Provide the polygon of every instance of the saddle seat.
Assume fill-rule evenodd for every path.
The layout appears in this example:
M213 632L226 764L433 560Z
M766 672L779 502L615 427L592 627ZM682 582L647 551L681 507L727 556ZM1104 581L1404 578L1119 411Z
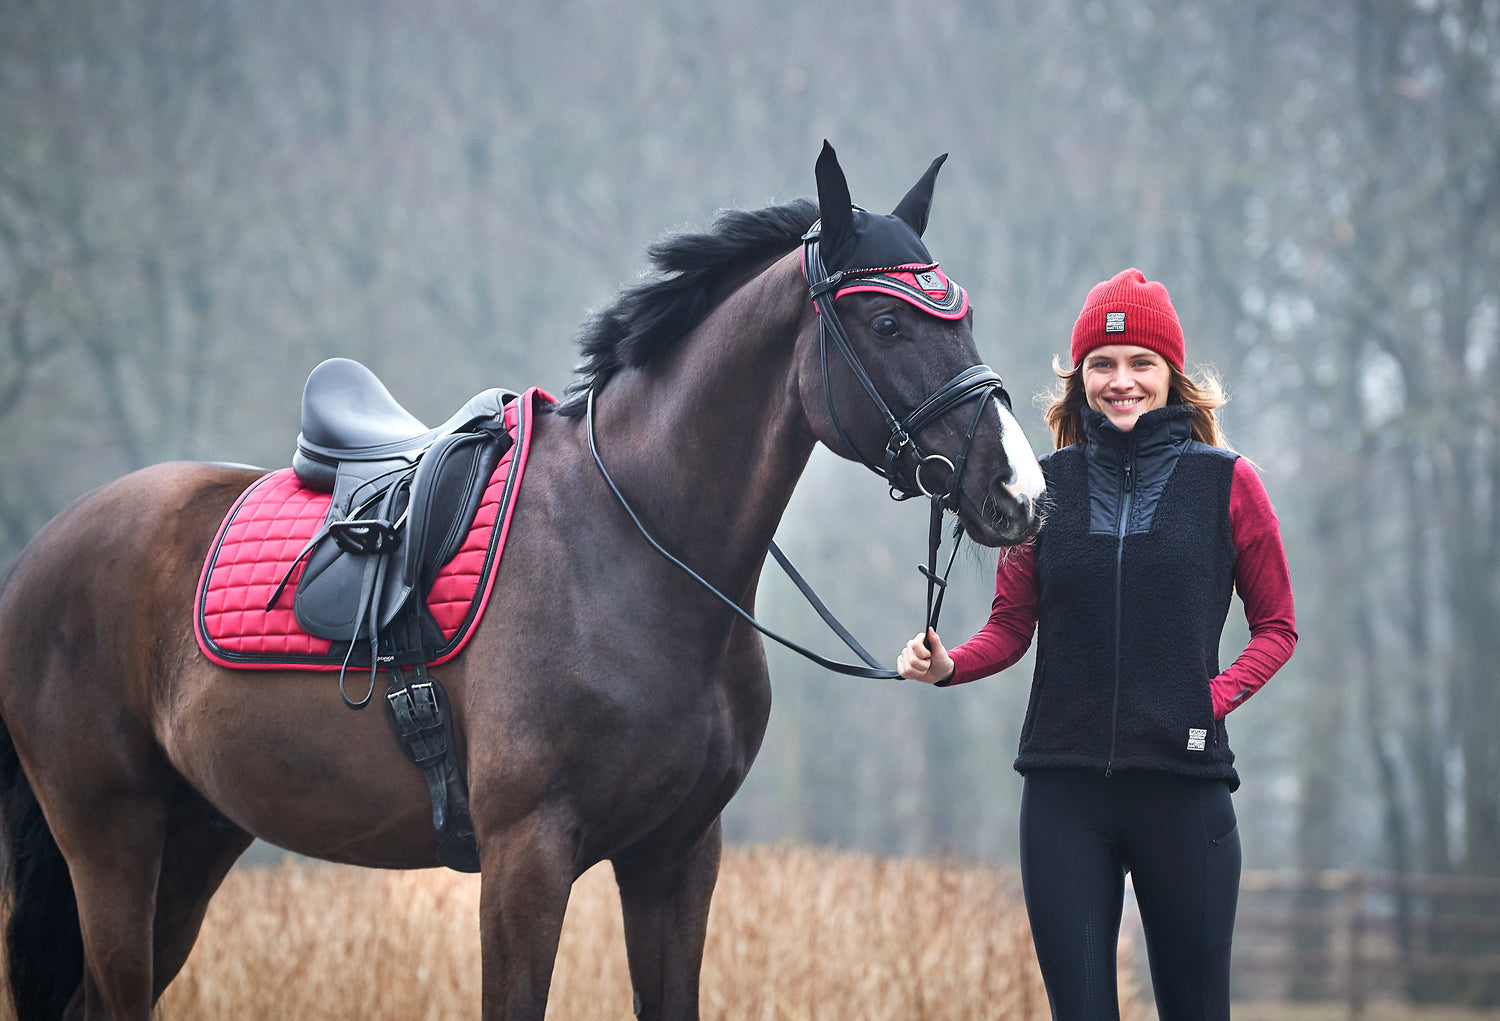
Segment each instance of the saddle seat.
M303 483L319 491L332 492L339 464L393 460L415 461L438 437L470 430L476 422L504 415L505 407L519 395L511 391L493 387L474 396L441 425L430 429L397 402L377 376L362 363L346 358L329 358L315 367L305 383L301 409L301 427L292 466Z

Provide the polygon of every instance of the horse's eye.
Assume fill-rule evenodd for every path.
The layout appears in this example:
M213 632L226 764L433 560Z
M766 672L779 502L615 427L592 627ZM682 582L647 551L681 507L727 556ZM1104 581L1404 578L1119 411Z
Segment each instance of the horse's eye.
M877 316L871 323L872 330L877 336L887 339L896 337L900 332L900 326L897 318L889 314Z

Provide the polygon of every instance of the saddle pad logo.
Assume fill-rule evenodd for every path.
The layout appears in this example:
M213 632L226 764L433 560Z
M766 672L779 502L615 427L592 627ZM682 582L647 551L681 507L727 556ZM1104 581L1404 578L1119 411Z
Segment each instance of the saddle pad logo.
M1201 752L1205 750L1207 729L1189 728L1188 733L1187 750L1192 751Z
M1107 312L1105 318L1105 326L1104 331L1106 334L1115 333L1125 333L1126 315L1125 311L1118 311L1116 312Z

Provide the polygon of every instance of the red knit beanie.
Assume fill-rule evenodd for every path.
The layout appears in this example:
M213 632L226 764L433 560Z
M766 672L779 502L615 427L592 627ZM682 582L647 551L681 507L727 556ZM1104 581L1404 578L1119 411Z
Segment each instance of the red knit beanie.
M1174 308L1163 284L1147 280L1142 272L1132 267L1091 288L1072 332L1071 355L1075 367L1092 349L1111 344L1127 344L1149 349L1161 355L1180 372L1184 368L1184 337Z

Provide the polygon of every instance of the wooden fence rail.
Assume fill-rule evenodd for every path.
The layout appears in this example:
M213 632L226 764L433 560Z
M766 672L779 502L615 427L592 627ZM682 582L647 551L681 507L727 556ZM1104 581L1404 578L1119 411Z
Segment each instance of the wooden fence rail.
M1242 878L1235 947L1236 994L1244 998L1338 999L1347 1002L1351 1019L1362 1017L1372 996L1390 996L1413 1001L1490 1005L1500 1002L1500 879L1470 876L1397 874L1348 869L1317 872L1247 871Z

